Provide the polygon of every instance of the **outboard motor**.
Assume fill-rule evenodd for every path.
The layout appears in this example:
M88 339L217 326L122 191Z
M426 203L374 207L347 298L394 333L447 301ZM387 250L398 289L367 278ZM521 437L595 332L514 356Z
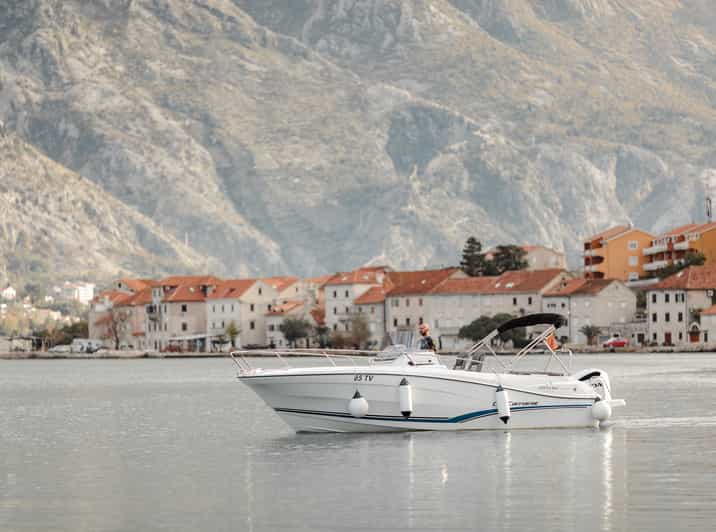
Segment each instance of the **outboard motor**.
M591 368L578 372L573 376L578 380L590 384L594 391L604 400L609 400L612 398L610 381L608 375L604 371L597 369Z

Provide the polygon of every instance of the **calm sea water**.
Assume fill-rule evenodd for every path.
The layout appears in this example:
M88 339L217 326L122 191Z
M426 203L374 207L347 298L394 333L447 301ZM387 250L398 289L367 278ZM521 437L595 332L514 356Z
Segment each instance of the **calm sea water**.
M577 357L575 367L602 367L610 373L616 396L628 399L628 408L616 410L616 421L607 429L341 435L295 435L243 385L235 381L232 362L225 360L44 361L0 361L0 531L289 530L651 530L713 530L716 522L716 355L684 355L610 355Z

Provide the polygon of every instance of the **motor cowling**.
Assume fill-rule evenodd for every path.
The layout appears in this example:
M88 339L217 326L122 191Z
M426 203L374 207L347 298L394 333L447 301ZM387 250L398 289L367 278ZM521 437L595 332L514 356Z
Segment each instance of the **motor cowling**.
M578 380L589 384L599 397L604 400L611 400L611 386L609 377L606 372L598 369L591 368L579 372L573 376Z

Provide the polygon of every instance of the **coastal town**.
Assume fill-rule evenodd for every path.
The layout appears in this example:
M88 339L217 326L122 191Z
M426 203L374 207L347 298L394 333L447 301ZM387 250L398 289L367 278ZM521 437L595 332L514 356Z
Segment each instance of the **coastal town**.
M457 352L473 343L468 327L477 320L498 316L516 316L539 312L563 314L568 323L557 331L561 343L573 346L601 346L619 338L618 347L687 347L706 349L716 338L716 223L689 224L656 236L630 226L614 226L583 241L583 268L577 272L568 270L564 254L542 246L519 246L519 264L496 269L490 266L501 247L489 250L471 249L487 267L473 271L469 252L476 241L468 240L460 266L404 272L385 265L371 265L311 278L288 276L242 279L224 279L209 275L174 275L159 279L120 278L95 295L94 283L68 283L43 296L43 302L68 301L86 310L87 339L109 350L168 353L175 352L218 353L237 348L327 347L380 348L391 338L427 323L441 352ZM42 321L67 326L81 319L18 300L16 290L10 285L1 292L3 318L13 304Z

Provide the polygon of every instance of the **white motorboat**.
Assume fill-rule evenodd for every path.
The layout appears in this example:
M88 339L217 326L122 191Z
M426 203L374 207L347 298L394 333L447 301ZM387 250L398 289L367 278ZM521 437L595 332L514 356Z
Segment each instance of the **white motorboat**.
M613 406L624 406L625 401L612 398L610 379L604 371L592 368L570 373L572 354L569 350L560 351L554 339L555 330L564 324L565 318L556 314L535 314L514 319L498 327L465 353L457 356L452 367L446 366L437 353L393 346L362 362L358 362L357 352L304 350L238 351L231 354L239 369L238 379L248 386L297 432L366 432L432 430L519 429L582 427L595 427L611 418ZM515 328L546 326L526 347L508 359L497 354L491 345L499 335ZM516 371L516 366L531 352L543 347L547 360L543 371ZM256 355L273 355L286 366L278 369L260 368L253 366ZM326 361L318 367L291 367L301 357L319 357ZM561 371L548 371L555 362ZM569 355L568 366L561 358Z

